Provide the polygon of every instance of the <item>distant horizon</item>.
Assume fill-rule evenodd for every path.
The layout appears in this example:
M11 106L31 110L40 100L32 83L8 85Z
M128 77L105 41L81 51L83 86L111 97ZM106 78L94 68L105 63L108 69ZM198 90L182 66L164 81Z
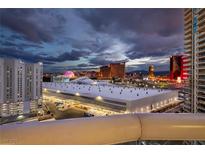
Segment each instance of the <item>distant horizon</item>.
M78 72L83 71L94 71L95 72L100 71L98 69L94 70L95 69L91 70L66 70L54 72L45 72L44 70L44 73L62 73L62 74L66 72L67 71L71 71L75 72L76 71L76 72L80 71ZM142 71L143 72L148 72L148 70L142 70L138 69L140 70L126 71L125 72L125 73L138 72ZM171 72L168 70L163 70L162 71L158 70L160 71L156 70L155 73L164 72Z
M74 70L64 68L63 70L59 71L50 72L48 71L44 71L44 73L64 73L66 71L98 71L102 65L101 66L99 66L95 69L89 69L91 70L84 68L86 69L72 69ZM18 58L10 57L0 57L1 60L1 58L3 59L7 59L11 60L14 59L19 60L25 63L29 63L33 64L37 63L41 63L41 61L37 62L29 62ZM147 64L147 69L143 69L143 70L142 69L138 69L129 71L126 70L126 66L125 69L125 73L133 72L135 71L144 71L148 72L148 67L149 67ZM171 70L157 70L154 72L168 72ZM103 66L107 66L105 65L103 65ZM43 66L44 68L44 65Z

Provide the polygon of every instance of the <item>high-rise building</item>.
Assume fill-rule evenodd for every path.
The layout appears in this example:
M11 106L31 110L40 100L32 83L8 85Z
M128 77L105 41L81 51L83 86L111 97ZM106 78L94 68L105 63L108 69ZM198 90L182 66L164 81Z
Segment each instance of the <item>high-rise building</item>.
M101 68L100 66L99 78L102 79L109 79L110 77L110 67L108 66L102 66Z
M186 85L182 92L182 93L179 94L184 98L185 103L184 104L184 111L187 112L194 112L192 113L201 112L205 112L205 9L190 9L190 8L184 10L184 36L185 58L186 66L185 70L187 71L188 75L188 77L186 81Z
M176 80L180 77L183 80L187 78L187 74L185 70L183 69L185 68L184 63L185 65L183 55L174 55L176 56L171 56L170 59L170 79L173 80L173 79Z
M42 63L33 64L29 64L25 63L20 60L12 59L1 59L0 57L0 115L3 116L8 116L22 114L32 112L36 112L38 107L38 103L42 102L41 101L42 91Z
M30 109L30 112L36 112L38 107L41 103L42 91L42 80L43 74L42 63L37 63L33 64L27 63L25 65L25 101L27 101L28 102L24 104L29 104L28 108Z
M153 78L154 76L154 67L155 66L151 65L149 67L149 75L148 73L149 78Z
M125 62L122 62L118 63L112 63L108 66L110 66L110 74L111 78L116 77L114 78L119 78L124 79L125 75Z
M125 75L125 61L121 61L123 62L112 63L107 66L104 66L100 67L99 78L100 79L106 79L119 78L124 79Z

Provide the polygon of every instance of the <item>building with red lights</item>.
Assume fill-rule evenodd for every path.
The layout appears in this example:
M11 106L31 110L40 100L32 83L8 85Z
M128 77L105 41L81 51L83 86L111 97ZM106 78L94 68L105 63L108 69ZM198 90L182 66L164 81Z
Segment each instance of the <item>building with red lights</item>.
M182 55L177 55L170 57L170 79L173 80L177 80L178 76L179 77L183 80L187 78L186 73L184 67L185 69L184 63L185 65L184 59Z

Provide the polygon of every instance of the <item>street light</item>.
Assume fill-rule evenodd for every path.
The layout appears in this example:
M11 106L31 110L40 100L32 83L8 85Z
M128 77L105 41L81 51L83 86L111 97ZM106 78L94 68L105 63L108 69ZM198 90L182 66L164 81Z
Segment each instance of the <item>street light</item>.
M78 92L74 94L77 96L81 96L80 95Z
M55 91L58 93L60 93L60 90Z
M177 77L177 81L176 81L179 85L182 81L181 80L181 77Z

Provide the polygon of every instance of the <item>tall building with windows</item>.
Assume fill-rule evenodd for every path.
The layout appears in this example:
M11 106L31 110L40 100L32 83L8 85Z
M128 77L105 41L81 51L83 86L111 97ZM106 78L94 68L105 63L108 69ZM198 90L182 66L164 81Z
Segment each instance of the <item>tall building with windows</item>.
M31 112L36 112L37 109L39 105L41 105L42 87L42 78L43 76L42 63L32 64L26 63L25 66L25 101L28 102L29 106L28 105L27 110L29 107L30 111Z
M33 64L29 64L25 63L20 60L12 59L1 59L0 57L0 115L3 116L9 116L27 113L32 112L36 112L38 108L38 104L41 102L42 90L42 63Z
M123 62L113 63L112 63L108 66L110 66L110 75L113 79L113 77L118 78L124 79L125 75L125 61L121 61Z
M106 79L119 78L124 79L125 75L125 65L126 61L119 61L121 62L112 63L107 66L104 66L100 67L99 78L100 79Z
M184 63L185 68L184 68L187 72L188 73L188 77L186 81L186 85L181 94L180 92L180 94L184 99L185 103L184 104L184 111L187 112L191 112L195 113L200 112L205 112L205 9L190 9L190 8L184 10L184 36L185 58Z

